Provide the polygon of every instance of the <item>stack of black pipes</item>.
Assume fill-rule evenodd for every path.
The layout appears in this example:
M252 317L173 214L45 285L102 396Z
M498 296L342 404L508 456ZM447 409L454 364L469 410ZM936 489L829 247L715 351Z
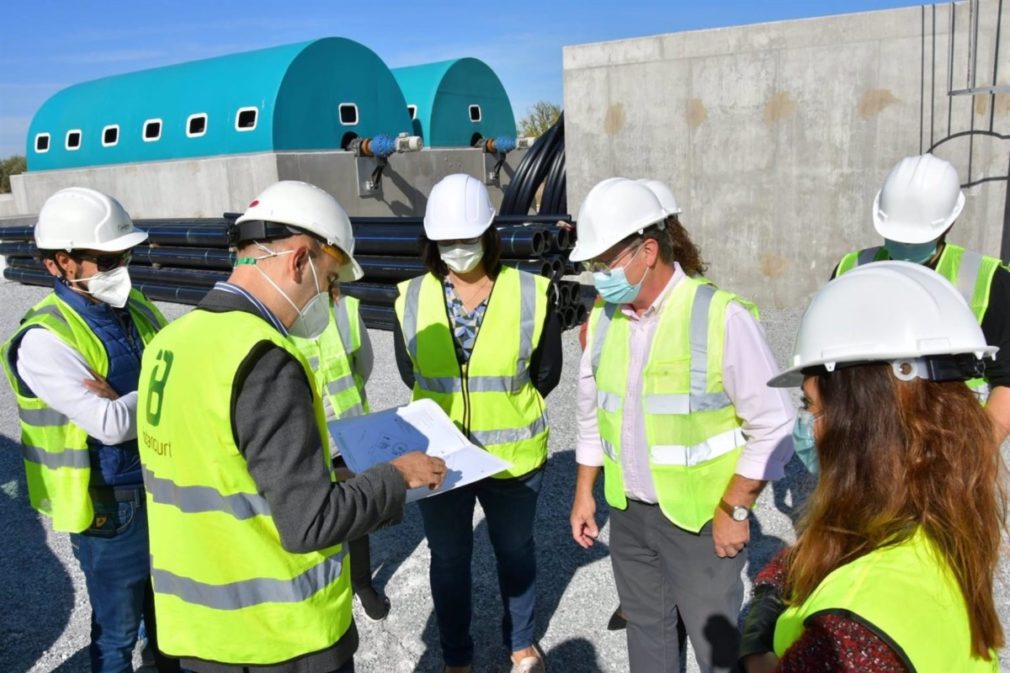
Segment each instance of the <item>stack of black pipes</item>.
M227 228L231 215L218 219L174 220L138 220L134 223L149 234L148 241L133 250L130 272L134 285L152 299L194 305L216 281L227 279L235 258L228 248ZM396 283L425 273L425 269L418 255L422 221L420 217L390 217L351 217L356 241L355 257L366 273L362 280L341 285L343 293L360 299L362 317L370 328L391 329L394 319L393 305L397 295ZM500 216L494 221L503 242L503 264L552 278L552 293L563 324L566 328L574 327L585 319L587 311L578 283L562 281L562 276L577 272L567 255L574 244L574 237L568 229L558 226L559 220L568 220L568 215L527 215L523 216ZM49 285L53 280L36 259L31 220L19 226L0 226L0 254L6 258L5 278L26 284Z

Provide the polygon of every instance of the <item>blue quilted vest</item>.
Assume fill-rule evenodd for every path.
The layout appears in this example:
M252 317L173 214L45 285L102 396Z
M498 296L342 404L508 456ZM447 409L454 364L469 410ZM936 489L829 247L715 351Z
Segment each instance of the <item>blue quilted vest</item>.
M137 391L143 343L127 309L116 309L104 303L93 303L80 294L71 290L62 280L56 280L54 286L57 296L81 316L105 347L109 362L107 382L120 395ZM137 443L135 439L113 445L106 445L89 436L88 443L91 459L91 485L126 486L143 484Z

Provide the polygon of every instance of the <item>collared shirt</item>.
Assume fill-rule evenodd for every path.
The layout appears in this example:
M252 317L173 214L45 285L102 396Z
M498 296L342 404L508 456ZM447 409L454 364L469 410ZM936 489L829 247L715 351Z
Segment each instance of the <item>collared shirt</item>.
M795 408L786 390L767 387L766 382L780 371L766 342L762 328L749 311L734 301L726 309L723 363L723 381L726 392L743 423L742 430L748 440L737 463L736 474L755 480L774 480L784 476L784 467L793 454L791 433L795 417ZM651 503L657 502L649 461L644 418L639 401L642 395L642 376L660 318L661 309L673 289L686 275L676 262L673 276L651 306L639 316L630 304L621 305L620 310L630 319L629 370L621 435L621 461L626 493L630 498ZM587 347L581 359L578 385L576 461L588 466L603 466L603 449L598 431L596 410L597 390L592 368L591 347Z
M212 289L240 296L248 300L255 308L258 313L277 330L286 337L290 334L283 324L273 313L270 309L257 298L245 289L235 284L224 281L217 281Z

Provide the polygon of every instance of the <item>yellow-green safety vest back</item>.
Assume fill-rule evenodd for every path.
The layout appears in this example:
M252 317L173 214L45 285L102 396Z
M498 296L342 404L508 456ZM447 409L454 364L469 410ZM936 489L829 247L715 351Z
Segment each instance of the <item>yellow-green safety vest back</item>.
M999 259L981 254L950 243L945 243L935 270L955 286L971 309L977 321L981 324L989 305L992 280L1002 263ZM839 276L855 268L872 262L890 260L890 255L884 246L877 246L846 254L839 263L835 275ZM989 393L988 384L983 377L967 381L968 385L984 403Z
M647 447L642 447L649 452L649 464L659 506L667 518L681 528L698 533L711 518L734 472L745 441L740 421L723 385L723 364L725 312L730 301L736 301L756 314L755 306L715 286L702 277L685 277L676 284L664 300L643 375L642 398L634 401L626 396L629 367L630 321L617 304L598 302L591 315L587 336L597 390L597 420L604 451L605 496L609 505L622 510L628 507L621 462L624 409L631 404L641 405L645 426Z
M336 302L332 302L330 308L330 321L321 335L315 339L292 337L294 342L305 357L316 376L317 394L323 399L327 417L346 418L368 414L368 408L363 381L356 371L354 363L361 346L361 324L358 307L359 303L355 297L341 296Z
M109 367L108 356L104 344L77 312L52 292L25 314L19 328L3 346L0 353L5 373L15 395L19 410L22 451L30 504L39 512L51 517L54 531L81 532L91 525L94 515L89 489L91 470L86 431L63 414L51 408L22 385L15 372L16 351L11 351L29 329L40 327L49 331L82 357L90 369L100 376L107 376ZM162 313L137 290L132 290L126 305L143 343L147 344L166 323Z
M297 553L284 550L268 502L263 498L233 437L231 410L234 383L241 364L254 347L267 341L285 350L302 365L314 391L314 373L293 342L256 315L240 311L217 313L196 309L163 330L144 353L138 401L138 436L146 490L150 536L151 570L158 620L159 648L167 654L235 664L264 665L285 661L332 646L351 626L349 570L340 544L313 552ZM322 401L313 393L313 404L320 438L326 434ZM318 458L332 475L332 465L328 449L324 445Z
M805 621L819 614L853 615L891 646L912 673L969 673L998 671L998 657L994 651L990 662L972 656L969 616L963 594L948 565L921 529L903 542L876 550L836 569L825 578L802 604L788 607L777 619L774 636L775 653L780 657L803 635Z
M548 424L545 402L531 382L529 370L532 356L539 344L548 304L549 281L545 278L503 266L493 287L469 361L461 366L457 360L452 328L449 321L442 282L431 273L400 283L395 309L415 376L412 400L427 398L435 400L471 439L494 455L512 463L512 467L497 474L496 479L522 476L540 467L547 458Z

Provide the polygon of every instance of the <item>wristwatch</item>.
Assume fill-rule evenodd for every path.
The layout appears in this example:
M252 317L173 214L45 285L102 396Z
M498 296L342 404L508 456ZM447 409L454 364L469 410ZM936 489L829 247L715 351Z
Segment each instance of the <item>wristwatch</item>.
M746 521L750 514L749 508L737 505L732 505L728 503L723 499L720 499L719 503L719 507L735 521L740 522Z

